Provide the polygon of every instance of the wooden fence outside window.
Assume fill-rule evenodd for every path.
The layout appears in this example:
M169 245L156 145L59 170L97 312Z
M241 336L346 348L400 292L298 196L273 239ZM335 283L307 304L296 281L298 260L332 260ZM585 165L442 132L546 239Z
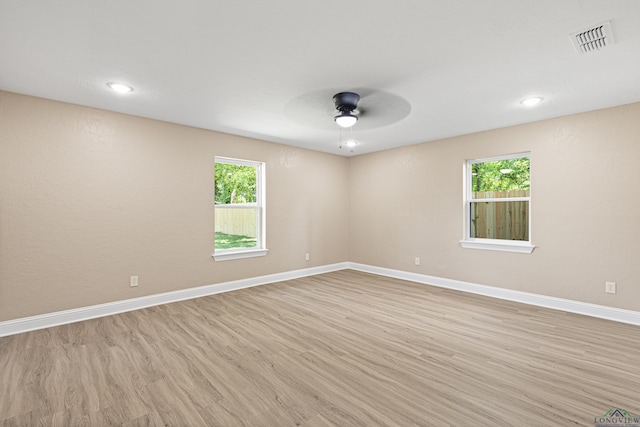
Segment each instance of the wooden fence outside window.
M234 204L233 207L230 205L223 205L226 207L215 206L215 232L233 235L245 236L255 238L257 237L257 208L253 207L256 205L248 205Z
M527 241L529 240L529 200L511 201L506 198L529 197L529 190L516 190L512 191L474 192L471 204L471 238L482 238ZM506 201L498 201L494 199L507 199ZM486 202L482 199L493 199Z

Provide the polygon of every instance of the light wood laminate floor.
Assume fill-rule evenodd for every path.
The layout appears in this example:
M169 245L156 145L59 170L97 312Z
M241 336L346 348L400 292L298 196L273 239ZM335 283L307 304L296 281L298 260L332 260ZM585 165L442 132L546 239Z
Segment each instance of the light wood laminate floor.
M615 407L640 415L640 327L529 306L346 270L206 297L38 331L0 338L0 422L7 426L43 425L206 426L442 426L533 426L594 425L594 418Z

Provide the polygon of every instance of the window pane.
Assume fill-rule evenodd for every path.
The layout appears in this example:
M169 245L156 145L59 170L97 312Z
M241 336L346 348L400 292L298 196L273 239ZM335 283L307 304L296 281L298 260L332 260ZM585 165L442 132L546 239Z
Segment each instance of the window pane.
M229 249L254 248L258 246L257 239L257 225L258 209L254 207L253 208L239 207L224 207L216 206L215 213L215 249Z
M215 167L215 171L214 184L215 188L214 195L215 204L219 204L256 203L257 175L257 168L253 166L231 164L227 163L216 162Z
M529 237L528 233L529 229L528 219L529 219L529 201L510 201L506 202L470 202L471 238L481 238L511 240L528 241Z
M522 157L501 160L475 163L471 164L472 192L473 198L494 198L517 197L528 197L530 185L530 157Z

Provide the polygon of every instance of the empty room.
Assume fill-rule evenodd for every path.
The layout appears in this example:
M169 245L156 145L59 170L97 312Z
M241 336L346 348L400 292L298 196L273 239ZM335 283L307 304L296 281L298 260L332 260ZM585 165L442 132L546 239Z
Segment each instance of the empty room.
M640 426L640 266L637 245L640 173L640 3L635 0L293 1L22 1L0 0L0 426Z

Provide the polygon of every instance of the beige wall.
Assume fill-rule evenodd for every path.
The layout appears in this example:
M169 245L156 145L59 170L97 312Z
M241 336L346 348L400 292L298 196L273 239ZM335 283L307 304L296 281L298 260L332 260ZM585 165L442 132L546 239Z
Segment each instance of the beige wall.
M0 91L0 321L279 272L349 261L640 311L640 265L635 244L640 200L636 195L640 186L640 103L620 107L348 158ZM465 159L521 152L532 151L532 240L537 247L531 255L464 249L458 244L462 236L462 170ZM214 263L211 257L213 246L212 164L215 155L267 162L267 244L270 251L267 257ZM604 281L618 282L617 295L604 294ZM139 288L129 288L130 275L140 276ZM421 257L421 266L413 265L414 257ZM309 262L303 261L305 252L312 254Z
M464 281L640 311L640 260L637 241L640 221L640 103L625 106L501 129L351 158L349 167L350 181L350 261ZM462 195L462 171L465 160L520 152L531 151L532 201L532 239L537 248L529 255L460 248L463 220ZM604 281L617 281L618 293L614 295L604 293ZM414 257L421 257L421 266L414 266Z
M348 158L301 149L0 91L0 321L255 276L347 261ZM270 251L266 257L222 262L213 261L213 156L226 156L267 162L267 245ZM139 288L129 287L130 275L139 275ZM304 261L305 252L311 253L311 262Z

